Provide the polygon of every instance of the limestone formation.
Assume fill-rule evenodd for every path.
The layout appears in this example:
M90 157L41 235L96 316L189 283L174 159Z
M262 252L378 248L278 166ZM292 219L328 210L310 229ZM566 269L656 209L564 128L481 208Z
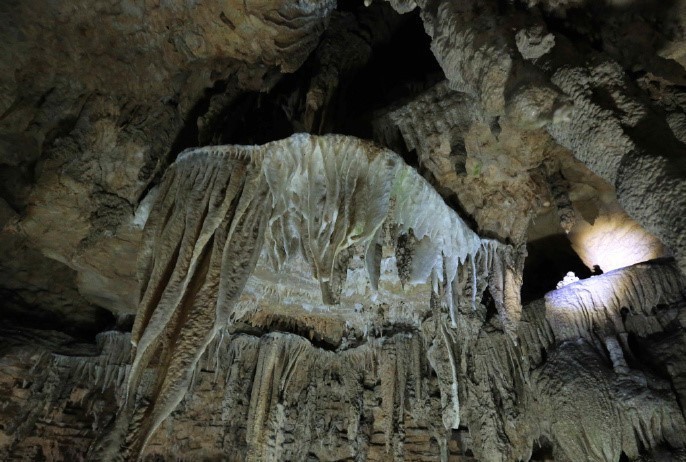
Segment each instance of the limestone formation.
M477 99L467 94L451 90L446 81L437 84L407 103L388 112L378 114L375 124L376 139L399 149L417 150L419 163L430 172L438 189L456 195L463 210L475 219L480 232L519 244L525 241L530 220L540 209L541 182L531 171L538 168L548 158L559 155L559 148L539 131L523 134L510 125L489 116ZM487 204L496 202L510 212L494 214Z
M538 37L535 43L546 41L545 28L541 21L512 10L511 15L501 15L497 0L484 0L466 3L426 0L418 3L427 33L432 37L432 49L453 89L472 95L482 104L486 114L506 117L518 127L529 128L544 127L559 144L569 150L597 174L616 187L620 203L630 215L667 244L675 253L682 269L686 272L686 245L683 231L686 206L686 166L683 155L686 146L663 119L634 95L621 67L602 53L580 54L565 37L557 37L547 53L528 51L531 40L516 40L520 33L533 30L531 23L535 23ZM609 105L596 97L600 93L607 95Z
M686 90L686 0L322 0L0 1L0 461L166 460L407 462L686 461Z
M344 324L343 336L366 337L378 323L419 328L431 307L448 312L451 327L456 327L456 307L467 293L473 310L481 298L477 281L486 279L506 330L514 332L522 310L517 289L522 282L513 280L511 249L495 241L480 238L447 206L429 184L393 153L357 139L338 136L316 137L296 134L291 138L261 146L230 146L193 149L183 153L165 175L146 225L140 272L142 295L132 335L134 352L125 401L113 431L96 451L97 457L109 458L120 452L135 459L164 419L172 413L187 391L200 356L222 328L237 322L250 322L251 316L295 316L304 309L332 324ZM143 373L156 357L155 378L151 390L141 390ZM452 406L449 428L459 427L459 398L454 391L449 398ZM339 345L343 340L316 324L321 337ZM470 275L467 284L459 283L459 273Z
M152 2L139 5L124 1L110 5L66 0L57 2L4 3L0 8L2 18L0 56L1 119L0 124L0 163L11 197L10 205L24 217L19 228L22 245L40 249L41 253L76 272L77 287L86 300L120 315L134 313L136 304L135 260L140 231L130 219L135 207L178 152L177 137L200 99L223 81L232 79L239 91L258 90L274 85L273 73L295 71L316 45L336 2L269 2L246 4L239 0L228 2L204 2L201 9L186 1ZM4 262L1 279L11 281L23 267ZM120 260L120 268L107 268L112 257Z
M640 454L685 447L686 423L668 380L672 380L679 397L685 396L682 360L665 354L653 364L668 371L667 376L633 368L647 345L683 345L684 280L671 262L638 265L568 285L525 307L518 329L518 344L496 327L481 303L474 312L469 299L461 301L455 328L451 327L446 313L434 307L416 332L371 332L356 344L322 347L296 333L257 334L238 323L221 330L201 355L182 403L150 439L144 458L169 458L178 451L194 458L226 458L233 460L330 459L364 457L369 460L449 460L469 460L465 453L473 453L477 460L528 459L537 445L548 446L558 460L617 460L622 452L633 460ZM125 403L130 370L127 366L129 335L115 332L100 334L97 347L75 343L68 336L21 329L3 326L3 352L7 367L5 419L3 459L22 460L36 453L59 461L83 454L93 437L105 431L119 403ZM454 376L458 376L462 423L469 427L469 437L452 421ZM156 366L144 373L144 381L153 385ZM613 306L604 306L603 300L614 300Z

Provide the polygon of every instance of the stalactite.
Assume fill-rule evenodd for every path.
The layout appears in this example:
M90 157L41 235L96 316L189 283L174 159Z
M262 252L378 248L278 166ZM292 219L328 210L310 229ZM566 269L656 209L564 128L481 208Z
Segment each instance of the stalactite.
M74 376L65 378L68 381L87 382L98 388L103 392L107 389L113 388L118 390L122 390L129 372L130 336L114 331L99 333L96 339L97 345L102 353L94 358L62 355L54 355L53 360L59 368L68 368Z
M547 294L545 299L527 306L518 325L515 344L509 336L493 332L490 324L486 323L475 329L466 319L458 325L457 335L462 339L458 347L464 355L460 373L464 413L462 422L469 427L477 448L479 460L527 460L530 456L531 442L541 434L552 440L556 459L616 460L622 451L632 459L638 455L637 437L646 452L666 443L672 447L683 447L684 418L668 381L637 367L634 346L622 340L628 334L636 339L664 335L665 323L657 321L666 315L658 313L666 307L678 307L684 298L684 282L674 262L663 261L637 265L579 281ZM669 324L674 336L683 337L683 330L679 325ZM461 312L463 319L471 313Z
M684 145L669 127L667 120L647 105L635 94L622 67L608 56L598 52L590 56L582 52L562 34L548 35L544 20L531 10L528 15L514 9L504 16L498 1L482 0L467 3L423 0L417 2L426 31L432 38L432 49L452 88L476 97L488 115L505 117L523 130L544 128L559 145L568 149L594 172L616 187L620 204L627 213L674 251L682 271L686 271L686 242L684 237L686 198L685 166L682 154ZM556 45L533 51L529 45L535 41L522 41L519 32L531 33ZM611 109L597 101L596 94L607 94ZM653 133L660 133L659 141Z
M132 336L134 359L128 381L127 403L118 416L123 422L137 415L137 422L128 426L127 449L133 458L139 453L155 430L179 403L190 384L197 362L222 326L235 318L235 305L263 250L277 273L291 260L301 257L311 268L313 277L319 282L323 304L338 304L354 249L365 249L369 285L376 286L380 271L379 245L383 228L393 229L398 239L408 242L397 261L399 279L410 285L426 284L432 274L443 289L453 287L459 268L470 261L472 272L471 305L475 306L478 297L474 280L483 276L475 272L477 255L490 246L492 259L489 269L499 275L491 288L508 331L515 327L522 307L509 296L507 272L513 264L505 245L481 239L443 201L427 182L391 152L351 137L295 135L290 138L260 146L237 146L198 148L182 153L165 177L147 222L141 264L142 297ZM251 417L249 440L258 443L265 424L261 412ZM156 376L151 388L142 387L141 376L148 366L155 366ZM453 389L454 427L459 418L457 395ZM458 303L463 294L447 291L450 305Z
M468 296L458 300L455 328L451 327L441 291L432 294L432 315L422 321L420 330L390 334L335 351L319 348L297 334L274 332L264 335L235 332L237 325L228 325L209 343L194 369L195 387L151 441L145 457L170 457L176 451L202 459L217 456L239 460L263 460L271 457L304 460L310 452L325 460L367 455L368 460L403 457L411 459L429 447L425 435L433 434L439 448L448 433L468 427L476 459L490 461L529 459L534 441L543 435L551 441L556 459L613 460L623 451L631 460L662 447L683 448L686 423L673 390L683 394L682 369L678 351L665 352L665 358L655 358L655 367L668 373L671 381L636 366L643 342L662 342L667 338L664 348L683 344L683 330L678 311L684 300L684 282L673 262L661 261L629 267L570 284L525 307L516 334L517 343L499 328L499 316L490 317L480 302L474 312ZM60 431L62 419L80 406L90 413L93 401L112 400L108 412L93 408L93 433L98 434L109 421L115 399L124 400L125 383L113 371L126 371L129 335L113 331L98 337L99 352L87 348L85 355L36 355L37 364L27 369L31 400L20 419L9 421L4 428L32 442L35 432ZM143 395L127 423L115 422L114 429L123 432L122 440L133 448L136 433L125 434L127 429L144 428L152 401ZM188 428L203 425L202 445L188 445ZM141 389L155 386L155 368L150 366L142 376ZM455 287L470 287L469 265L461 269ZM10 450L2 456L9 460L24 454ZM477 255L476 267L484 268L485 254ZM45 429L47 420L56 418L55 430ZM479 276L478 289L484 291L487 282ZM216 406L207 407L208 400L216 400Z
M548 182L555 205L557 209L561 227L568 233L569 233L576 223L576 213L572 205L569 195L569 184L563 176L560 171L556 171L548 176Z
M345 460L350 461L471 459L499 462L532 459L537 442L558 461L686 460L686 205L684 31L686 1L481 0L386 0L402 17L385 4L366 12L353 2L300 0L172 2L71 9L69 0L55 0L45 8L7 7L9 23L0 98L0 227L8 239L0 276L3 317L25 314L48 325L16 330L0 322L0 460ZM535 247L564 238L549 215L547 187L577 253L589 269L597 263L606 273L585 280L570 276L542 298L523 307L520 296L528 228ZM260 146L219 146L190 149L173 158L180 146L232 139L270 139L295 130L369 134L419 166L412 170L394 152L352 137L299 135ZM88 344L91 335L115 323L124 330L131 313L137 313L132 333L105 332ZM656 236L625 252L647 232L614 208L615 198L628 213ZM419 22L430 37L432 51L447 80L427 88L441 74L429 56ZM88 26L95 17L105 27L94 35ZM608 182L601 185L579 162ZM54 24L56 33L30 24Z

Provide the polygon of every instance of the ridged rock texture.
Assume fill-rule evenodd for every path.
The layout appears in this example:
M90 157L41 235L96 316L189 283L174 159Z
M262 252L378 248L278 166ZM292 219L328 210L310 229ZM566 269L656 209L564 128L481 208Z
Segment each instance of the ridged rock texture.
M264 334L234 325L218 333L201 356L189 381L189 393L149 441L143 459L168 458L240 460L467 460L505 460L526 459L546 449L558 460L618 460L622 452L632 460L640 455L670 453L672 460L682 460L686 424L678 403L686 395L686 375L683 368L684 280L671 262L637 265L571 284L524 308L517 344L500 331L481 304L474 312L469 301L461 304L456 327L451 327L446 314L435 308L415 332L380 331L344 348L322 347L295 333ZM96 434L106 434L119 402L124 404L131 371L128 365L130 335L113 331L99 335L97 347L76 343L66 336L3 326L3 354L6 371L2 384L7 400L3 410L4 460L23 460L39 457L65 461L83 457ZM456 374L462 399L462 427L455 427L451 390ZM647 359L652 361L659 374L630 367ZM155 383L155 367L144 373L143 382ZM646 350L654 354L641 359Z
M432 37L432 49L452 88L476 97L487 115L503 117L520 128L544 128L559 145L570 150L594 172L616 188L620 205L673 250L682 270L686 272L686 219L683 212L686 208L686 161L684 157L683 135L678 126L672 127L652 109L645 106L626 80L623 69L611 57L601 52L580 53L567 38L548 32L544 21L510 7L509 14L503 14L499 0L479 0L472 2L446 2L439 0L417 1L427 33Z
M0 1L0 461L170 460L291 461L686 461L686 0L319 0L110 0Z
M478 279L488 280L504 326L511 330L522 314L505 256L511 254L498 242L480 239L442 200L426 181L394 154L352 137L295 135L288 139L258 147L229 146L194 149L181 154L161 183L146 226L140 272L143 294L131 337L135 352L127 388L126 403L98 458L123 453L125 457L137 457L153 433L184 397L200 357L223 326L250 321L251 314L295 318L305 315L333 324L354 342L367 336L374 323L417 330L432 304L447 307L451 326L456 326L456 307L468 289L472 307L476 311ZM153 389L139 393L143 375L153 358L158 358ZM449 427L459 427L459 399L455 391L448 398L452 404ZM317 329L324 339L341 344L333 327ZM458 274L470 272L466 289ZM415 285L428 286L422 297Z

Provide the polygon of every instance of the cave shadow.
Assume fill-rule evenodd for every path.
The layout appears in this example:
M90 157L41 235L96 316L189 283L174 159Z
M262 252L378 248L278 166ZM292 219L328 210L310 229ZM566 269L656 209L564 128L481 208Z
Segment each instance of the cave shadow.
M527 243L527 257L525 261L521 294L523 303L527 303L542 297L548 292L556 289L557 283L563 279L567 272L571 271L582 280L589 277L593 274L584 264L573 249L567 236L560 234L556 234Z
M378 111L413 97L445 78L443 72L430 49L431 39L426 33L418 11L400 15L387 5L374 5L368 9L359 2L347 1L340 4L339 11L355 15L359 23L364 25L374 21L386 21L394 24L388 40L372 44L371 55L367 63L358 68L343 70L339 76L339 85L331 96L324 120L319 121L312 130L313 134L333 133L354 136L364 139L373 139L373 119ZM284 74L268 92L245 92L230 101L213 120L213 126L208 129L213 144L260 144L285 138L295 133L305 131L302 119L305 110L307 93L313 76L320 71L322 66L318 45L298 70L291 74ZM199 143L196 122L208 109L208 97L226 90L220 84L194 109L192 120L174 144L175 151Z

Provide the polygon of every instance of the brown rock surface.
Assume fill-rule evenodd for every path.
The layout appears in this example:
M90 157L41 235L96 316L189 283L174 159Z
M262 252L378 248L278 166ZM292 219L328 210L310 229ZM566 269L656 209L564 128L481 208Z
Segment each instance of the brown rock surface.
M549 441L556 460L616 460L622 451L632 458L649 448L683 447L686 424L668 381L670 376L683 397L683 360L668 355L655 360L658 367L667 366L668 378L632 367L646 345L683 342L684 282L672 264L634 266L568 286L525 308L517 346L485 317L485 308L462 310L456 332L434 311L418 332L369 336L363 344L338 350L320 349L296 334L272 333L260 336L237 332L223 332L213 340L200 360L188 395L149 442L143 460L166 459L182 452L188 458L235 460L312 459L327 460L365 458L369 460L468 460L467 449L479 460L507 460L530 457L534 441ZM44 457L54 460L81 458L94 438L107 427L124 395L128 372L129 334L118 332L100 333L97 345L79 344L65 334L3 326L3 459L22 460ZM449 430L438 416L447 412L443 387L445 354L464 358L459 365L462 418L470 430L468 438L461 429ZM614 306L598 306L604 291L620 290L632 287ZM605 337L597 338L598 326Z
M140 233L134 222L135 208L157 172L166 165L186 119L193 116L197 104L216 82L235 75L240 89L264 89L273 83L272 75L297 69L315 45L333 7L333 2L264 2L257 4L206 2L198 6L184 2L115 2L111 4L67 1L47 3L5 3L3 9L2 80L3 96L0 126L2 171L9 175L8 169L26 169L35 182L30 196L13 197L10 205L24 216L19 227L33 248L79 272L78 285L84 297L118 314L135 313L135 262ZM109 267L113 258L119 262L119 268Z

